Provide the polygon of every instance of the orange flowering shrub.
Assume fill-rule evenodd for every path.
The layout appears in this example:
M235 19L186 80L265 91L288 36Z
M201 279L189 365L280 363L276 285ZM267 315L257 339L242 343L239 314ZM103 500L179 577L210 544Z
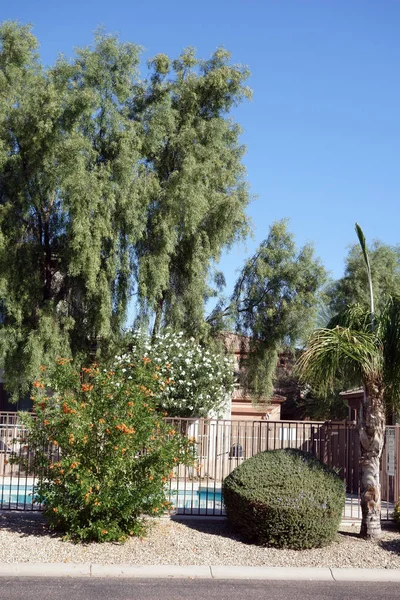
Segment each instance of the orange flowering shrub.
M165 486L176 463L193 464L193 444L170 427L156 410L158 387L151 361L140 361L138 365L121 360L111 371L96 365L76 373L68 361L59 359L53 369L42 369L40 378L35 382L33 395L36 418L24 415L30 446L34 451L34 467L38 483L36 489L36 501L43 503L45 514L51 527L63 530L70 539L89 541L124 541L129 535L143 534L143 515L160 515L169 508Z

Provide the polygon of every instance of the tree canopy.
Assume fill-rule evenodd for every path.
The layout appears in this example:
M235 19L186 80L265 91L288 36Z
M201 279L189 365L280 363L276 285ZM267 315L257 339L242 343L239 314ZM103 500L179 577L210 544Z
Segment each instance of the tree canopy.
M183 329L189 334L198 333L204 325L204 306L209 294L208 279L210 264L219 259L221 250L249 232L245 211L249 198L242 158L245 148L239 143L240 127L227 117L231 108L250 95L250 90L243 84L249 74L246 68L229 64L230 54L221 47L208 61L198 60L190 47L177 60L172 61L165 55L157 55L150 63L151 77L137 87L131 109L132 118L141 124L144 131L143 150L146 166L152 177L153 186L146 214L146 227L137 248L138 287L142 319L155 311L154 334L159 333L161 324Z
M236 283L230 302L225 307L220 303L209 316L209 321L216 329L234 325L236 331L249 336L250 349L244 374L246 387L256 395L269 397L271 395L279 350L293 348L302 344L315 325L320 293L326 277L325 270L320 261L315 257L312 245L308 244L297 250L293 234L288 231L287 222L283 220L272 224L268 237L261 244L256 252L245 264Z
M0 28L0 294L3 304L0 341L7 386L13 393L26 393L41 363L50 361L58 355L77 357L106 349L125 321L128 302L134 293L139 299L141 316L171 323L184 323L187 330L199 322L208 292L207 281L213 260L218 259L221 250L247 231L245 208L249 199L241 161L244 149L238 141L240 129L229 117L229 110L250 93L244 84L249 72L243 67L231 65L229 53L220 49L207 61L199 61L190 49L174 62L159 54L150 64L150 79L139 80L140 49L134 44L120 42L117 37L98 32L92 47L78 49L72 61L60 56L54 65L44 69L37 52L38 43L29 27L6 21Z
M347 305L358 304L367 308L370 303L370 297L368 293L368 275L365 265L363 253L359 245L352 245L347 257L344 276L331 284L327 291L327 303L332 315L342 311ZM391 246L379 241L375 241L368 248L368 252L377 311L382 311L389 296L400 296L400 246Z

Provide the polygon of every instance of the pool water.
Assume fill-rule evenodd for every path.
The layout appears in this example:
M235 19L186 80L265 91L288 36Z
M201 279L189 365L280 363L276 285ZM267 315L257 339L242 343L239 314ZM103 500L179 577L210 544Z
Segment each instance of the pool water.
M205 487L201 487L197 490L193 489L185 489L171 490L169 497L169 501L174 505L175 509L201 509L214 510L218 511L222 510L222 492L221 488ZM11 505L24 507L24 506L33 504L34 493L33 486L25 486L14 484L5 484L0 489L0 507L6 507Z
M186 509L213 510L220 512L223 508L222 488L207 487L201 487L197 490L188 489L186 490L172 490L170 496L170 500L176 509Z
M33 490L33 486L28 486L26 487L22 485L10 484L12 485L5 485L0 488L0 506L6 506L12 504L32 505L32 502L34 493Z

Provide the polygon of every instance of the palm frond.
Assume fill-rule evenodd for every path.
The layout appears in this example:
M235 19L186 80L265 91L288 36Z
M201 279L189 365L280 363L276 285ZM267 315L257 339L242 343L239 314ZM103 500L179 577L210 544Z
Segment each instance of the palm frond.
M328 330L337 327L347 328L353 330L368 333L372 332L371 313L359 304L348 305L348 306L330 319L327 325Z
M369 287L370 297L371 319L372 327L374 327L374 315L375 311L374 306L374 300L372 278L372 274L371 269L367 247L366 240L365 236L362 229L358 223L356 223L355 226L356 231L364 258L366 264L367 272Z
M327 328L316 330L311 337L306 349L297 362L295 371L302 381L309 384L320 393L325 394L334 389L335 382L341 379L360 385L365 378L380 374L382 367L381 352L376 343L376 337L369 332L358 331L345 327L338 326L332 329Z
M367 268L370 272L370 263L368 254L367 249L366 239L362 229L360 225L357 223L355 223L355 228L359 241L360 245L364 258Z

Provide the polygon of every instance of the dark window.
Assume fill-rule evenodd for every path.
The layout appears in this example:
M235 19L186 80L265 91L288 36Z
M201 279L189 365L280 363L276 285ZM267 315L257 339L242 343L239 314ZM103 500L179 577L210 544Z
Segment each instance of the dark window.
M235 444L233 444L230 450L229 455L230 458L236 458L243 457L243 449L241 445L237 443Z
M33 404L28 395L16 403L12 403L10 400L9 395L4 388L4 384L0 381L0 412L15 412L20 410L23 411L33 411Z

